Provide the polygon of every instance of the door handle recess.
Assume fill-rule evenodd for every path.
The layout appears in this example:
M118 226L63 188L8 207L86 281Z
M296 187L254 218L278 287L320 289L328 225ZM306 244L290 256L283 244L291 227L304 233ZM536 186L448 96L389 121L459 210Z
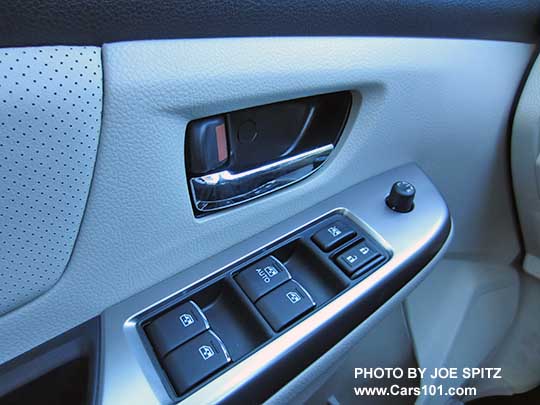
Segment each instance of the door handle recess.
M352 92L342 91L247 108L197 119L189 122L186 128L185 147L186 177L195 216L202 216L243 203L268 194L306 178L325 162L337 143L347 121L352 102Z
M284 159L269 163L253 169L237 173L226 170L189 179L196 210L203 212L208 212L234 206L288 186L305 178L318 169L326 160L334 148L333 144L328 144Z

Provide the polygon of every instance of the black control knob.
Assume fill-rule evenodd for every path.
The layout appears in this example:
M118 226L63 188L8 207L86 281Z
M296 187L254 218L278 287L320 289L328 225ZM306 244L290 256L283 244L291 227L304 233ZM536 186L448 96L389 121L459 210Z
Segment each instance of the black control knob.
M404 213L408 212L412 210L414 206L414 199L416 190L412 184L408 182L404 181L399 181L394 183L391 189L390 193L386 199L386 203L389 208L397 212Z

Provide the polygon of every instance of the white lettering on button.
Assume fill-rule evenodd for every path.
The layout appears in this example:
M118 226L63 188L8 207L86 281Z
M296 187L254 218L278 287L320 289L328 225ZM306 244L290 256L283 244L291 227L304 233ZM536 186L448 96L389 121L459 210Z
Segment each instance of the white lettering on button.
M354 255L348 255L346 258L347 262L350 262L348 263L353 264L358 258L358 256Z
M334 226L331 227L326 230L333 236L331 237L336 237L340 235L342 233L340 229L338 227Z
M256 269L257 274L260 276L264 283L268 284L271 280L271 277L273 277L278 274L278 270L273 266L267 266L263 269L259 268Z
M360 253L364 255L368 254L370 251L371 250L367 247L363 247L359 249Z
M184 327L187 327L194 323L194 321L193 317L189 314L183 313L179 318L181 322Z
M301 297L297 292L291 291L286 294L286 295L290 302L294 304L301 300Z
M206 345L202 345L198 350L204 360L206 360L214 356L215 354L214 349L213 351L212 347Z

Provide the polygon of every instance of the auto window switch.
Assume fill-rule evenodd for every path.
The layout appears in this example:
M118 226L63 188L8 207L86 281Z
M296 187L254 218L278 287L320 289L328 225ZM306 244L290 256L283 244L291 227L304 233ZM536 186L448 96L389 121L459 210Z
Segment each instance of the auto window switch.
M209 330L188 341L173 351L164 358L163 365L165 370L178 395L181 395L195 385L213 374L230 362L232 362L226 348L221 340L213 331Z
M382 255L367 241L363 241L347 249L336 258L336 261L340 268L350 277L356 272Z
M145 329L156 351L161 358L173 349L206 330L209 329L209 323L201 310L193 301L189 301L178 306L161 315L149 324Z
M276 332L281 330L293 322L312 309L316 305L309 293L296 281L290 280L263 297L256 303L256 306L263 316L269 323Z
M287 269L279 260L272 256L267 256L251 265L236 275L234 278L253 303L261 297L292 278Z
M323 251L328 252L342 244L346 241L353 238L357 233L348 225L341 221L337 221L327 225L314 234L312 239Z

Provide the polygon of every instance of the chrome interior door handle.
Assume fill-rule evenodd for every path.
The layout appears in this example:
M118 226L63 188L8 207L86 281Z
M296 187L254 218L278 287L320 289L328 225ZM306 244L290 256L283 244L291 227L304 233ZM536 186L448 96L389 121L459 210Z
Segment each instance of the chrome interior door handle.
M190 185L196 208L203 212L213 211L233 206L280 189L303 179L318 169L326 160L334 147L331 143L302 153L249 170L238 173L233 173L227 170L192 178L190 180Z

